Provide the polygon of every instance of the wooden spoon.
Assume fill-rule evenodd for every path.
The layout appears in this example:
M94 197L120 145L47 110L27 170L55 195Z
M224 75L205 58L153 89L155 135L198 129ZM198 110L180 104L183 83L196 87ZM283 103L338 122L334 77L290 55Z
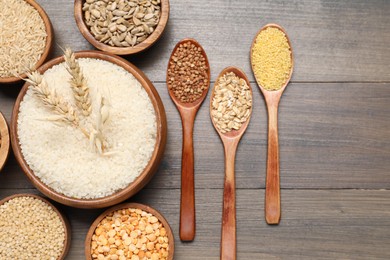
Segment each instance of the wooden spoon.
M237 146L249 123L252 110L252 106L250 109L250 113L248 119L244 122L239 130L235 130L225 133L220 132L216 125L211 114L215 87L218 84L219 78L229 72L232 72L240 78L244 79L249 87L252 95L252 90L248 79L243 71L235 67L226 67L219 75L215 83L210 99L210 112L211 120L215 128L219 135L224 146L225 160L225 176L223 200L222 228L221 239L221 250L220 255L222 260L232 259L236 259L236 219L235 186L235 158Z
M281 96L290 80L292 75L294 65L291 44L286 32L282 27L276 24L267 24L259 30L252 43L250 56L251 60L252 69L254 72L254 65L252 59L252 53L257 37L261 32L269 27L273 27L282 31L286 36L291 52L291 59L292 63L288 79L286 80L284 84L279 90L271 91L265 89L261 86L260 81L255 75L256 80L260 89L264 96L266 102L268 113L268 144L267 169L265 203L265 216L267 224L279 224L281 214L280 205L280 188L279 165L278 125L278 108Z
M170 97L176 106L181 116L183 133L182 158L181 190L180 225L180 239L183 241L192 241L195 236L195 203L194 180L194 162L193 139L193 133L194 121L197 113L208 92L210 81L210 66L205 52L201 45L195 39L186 38L177 43L170 57L167 70L167 85ZM168 69L174 54L179 46L185 43L191 43L200 48L205 59L208 73L207 88L203 92L201 97L191 103L182 103L179 98L178 99L170 88L168 77Z

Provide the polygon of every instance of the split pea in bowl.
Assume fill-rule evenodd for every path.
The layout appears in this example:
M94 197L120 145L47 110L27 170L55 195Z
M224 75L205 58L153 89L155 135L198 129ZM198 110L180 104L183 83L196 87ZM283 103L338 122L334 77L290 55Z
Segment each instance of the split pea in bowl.
M161 100L153 85L141 71L127 61L116 56L96 51L85 51L74 54L88 87L90 115L79 111L77 100L71 86L71 77L62 57L51 60L38 69L44 79L37 85L26 83L19 94L13 110L11 129L11 143L17 159L26 175L37 188L48 197L62 204L80 208L99 208L114 205L132 196L148 183L156 171L161 160L165 148L167 127L165 111ZM94 140L102 144L103 152L96 149ZM66 110L66 115L59 114L58 109L62 113ZM38 95L46 92L52 95Z

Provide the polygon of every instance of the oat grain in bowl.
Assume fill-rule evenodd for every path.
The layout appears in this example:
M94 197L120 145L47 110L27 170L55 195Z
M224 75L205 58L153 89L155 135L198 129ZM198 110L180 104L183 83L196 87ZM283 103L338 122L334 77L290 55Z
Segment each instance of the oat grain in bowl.
M46 47L46 39L47 35L44 22L38 11L32 6L24 0L0 0L0 30L0 77L2 78L13 77L25 73L27 69L35 65L40 59Z
M117 47L132 47L142 42L147 39L149 35L153 33L159 22L161 14L161 0L145 0L141 1L135 0L112 0L108 1L94 0L86 0L83 5L83 13L85 22L95 39L106 44Z
M90 58L78 58L77 60L88 88L89 101L82 101L91 106L91 114L81 114L76 118L69 112L65 117L61 114L54 114L30 86L20 105L17 124L17 134L24 159L33 172L42 182L55 191L69 197L81 199L94 199L108 196L126 187L138 177L147 165L155 148L157 131L155 111L151 100L139 81L130 73L121 67L105 60ZM78 109L80 99L73 93L84 89L77 90L70 86L73 80L64 63L60 63L47 70L43 75L43 79L49 89L55 90L56 95L61 98L63 103ZM96 122L103 119L97 115L103 115L99 96L106 96L109 115L101 132L94 132ZM104 144L103 153L96 152L94 146L86 136L86 132L91 135L95 134L104 136ZM58 105L59 110L70 111L65 105ZM78 126L82 126L85 131L81 131Z
M0 259L18 259L22 260L41 259L55 260L60 258L64 251L64 247L66 242L64 225L57 212L49 205L40 199L27 195L14 197L0 205Z

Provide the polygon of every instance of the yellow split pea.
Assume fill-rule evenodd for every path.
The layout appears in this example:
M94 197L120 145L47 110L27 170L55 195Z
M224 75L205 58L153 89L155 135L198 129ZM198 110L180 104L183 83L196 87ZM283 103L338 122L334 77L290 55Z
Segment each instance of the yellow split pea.
M154 260L164 260L168 259L169 249L169 241L167 231L158 218L149 213L139 209L128 208L115 211L104 218L98 225L92 237L91 246L92 259L103 260L143 260L147 259Z
M259 33L252 48L252 65L255 76L260 85L265 89L269 91L279 90L285 84L289 77L292 65L291 51L289 43L284 32L277 28L273 27L269 27Z

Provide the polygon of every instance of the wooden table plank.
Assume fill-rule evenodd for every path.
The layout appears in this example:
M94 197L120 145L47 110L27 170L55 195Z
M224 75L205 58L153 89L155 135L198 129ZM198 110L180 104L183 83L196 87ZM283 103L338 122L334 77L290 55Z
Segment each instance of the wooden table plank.
M185 37L194 37L204 46L209 58L213 81L224 66L235 65L241 67L248 75L254 88L254 114L248 129L239 147L236 166L237 194L238 259L390 259L390 116L390 73L390 2L381 0L366 1L362 0L325 1L319 0L265 1L249 0L243 1L205 0L193 1L171 0L171 14L167 29L156 45L144 53L126 58L140 68L154 83L163 100L167 112L169 128L167 149L157 174L148 186L130 200L151 205L163 213L172 226L176 237L176 259L218 259L222 208L222 189L224 169L222 145L210 122L207 101L199 112L195 127L196 202L198 223L196 240L192 243L182 243L178 240L181 146L181 125L179 116L166 91L165 71L170 53L176 42ZM292 80L281 101L279 122L280 134L282 205L282 220L279 226L265 225L263 210L267 137L266 109L250 69L249 50L252 39L259 28L268 22L276 22L285 27L292 41L295 57L295 69ZM73 0L37 0L45 9L51 18L57 39L51 57L62 55L59 46L71 46L75 51L93 49L78 31L73 16ZM68 259L84 259L84 238L89 226L102 210L79 210L56 204L69 216L72 226L73 241ZM28 182L12 155L0 176L0 197L21 192L40 193ZM0 110L10 119L12 107L21 85L0 85Z
M237 237L238 259L388 259L390 255L388 244L390 237L390 191L354 190L282 190L282 220L279 226L269 226L265 223L263 211L264 189L237 190ZM197 233L194 243L181 243L178 238L179 189L162 189L157 192L153 189L143 189L132 201L142 201L161 211L168 220L174 232L176 247L175 259L197 260L202 259L219 259L219 248L222 206L222 189L197 189L196 196L197 218ZM84 249L83 244L88 227L102 210L84 210L74 209L62 206L61 209L66 211L72 226L72 243L68 259L82 259ZM14 190L0 189L0 197L13 194ZM34 194L37 190L31 190Z
M285 188L347 188L388 189L390 185L390 107L388 103L390 96L390 83L365 84L355 83L294 83L289 85L281 101L279 123L280 133L281 173L281 185ZM254 89L254 109L251 122L238 150L236 171L237 171L237 188L264 188L265 182L267 139L267 121L264 100L253 83ZM208 110L209 96L198 113L195 125L194 143L195 147L196 188L222 188L224 164L222 144L211 124ZM157 82L155 85L162 98L168 116L168 142L164 158L159 171L148 187L152 188L179 188L181 168L181 124L179 115L168 95L165 84ZM11 159L0 178L0 187L26 188L31 186L21 174L15 161ZM10 119L14 96L6 97L0 91L0 110ZM11 173L21 177L14 178Z
M249 72L249 51L252 40L259 28L267 23L274 22L278 23L285 27L291 39L295 56L295 69L292 81L390 81L390 30L388 26L390 22L390 2L381 0L367 2L363 0L325 1L318 0L266 1L251 0L241 1L194 1L170 0L171 6L170 19L165 33L160 41L149 50L144 53L128 58L143 70L155 81L165 81L165 69L174 44L183 38L192 37L198 40L204 47L208 55L211 66L212 78L215 79L219 72L226 66L232 65L243 67L245 71ZM73 1L65 0L56 0L54 5L52 0L37 0L47 12L52 21L55 33L56 43L61 46L71 46L75 51L93 48L80 34L73 17ZM60 55L60 49L55 45L54 57ZM248 75L253 80L252 74Z

